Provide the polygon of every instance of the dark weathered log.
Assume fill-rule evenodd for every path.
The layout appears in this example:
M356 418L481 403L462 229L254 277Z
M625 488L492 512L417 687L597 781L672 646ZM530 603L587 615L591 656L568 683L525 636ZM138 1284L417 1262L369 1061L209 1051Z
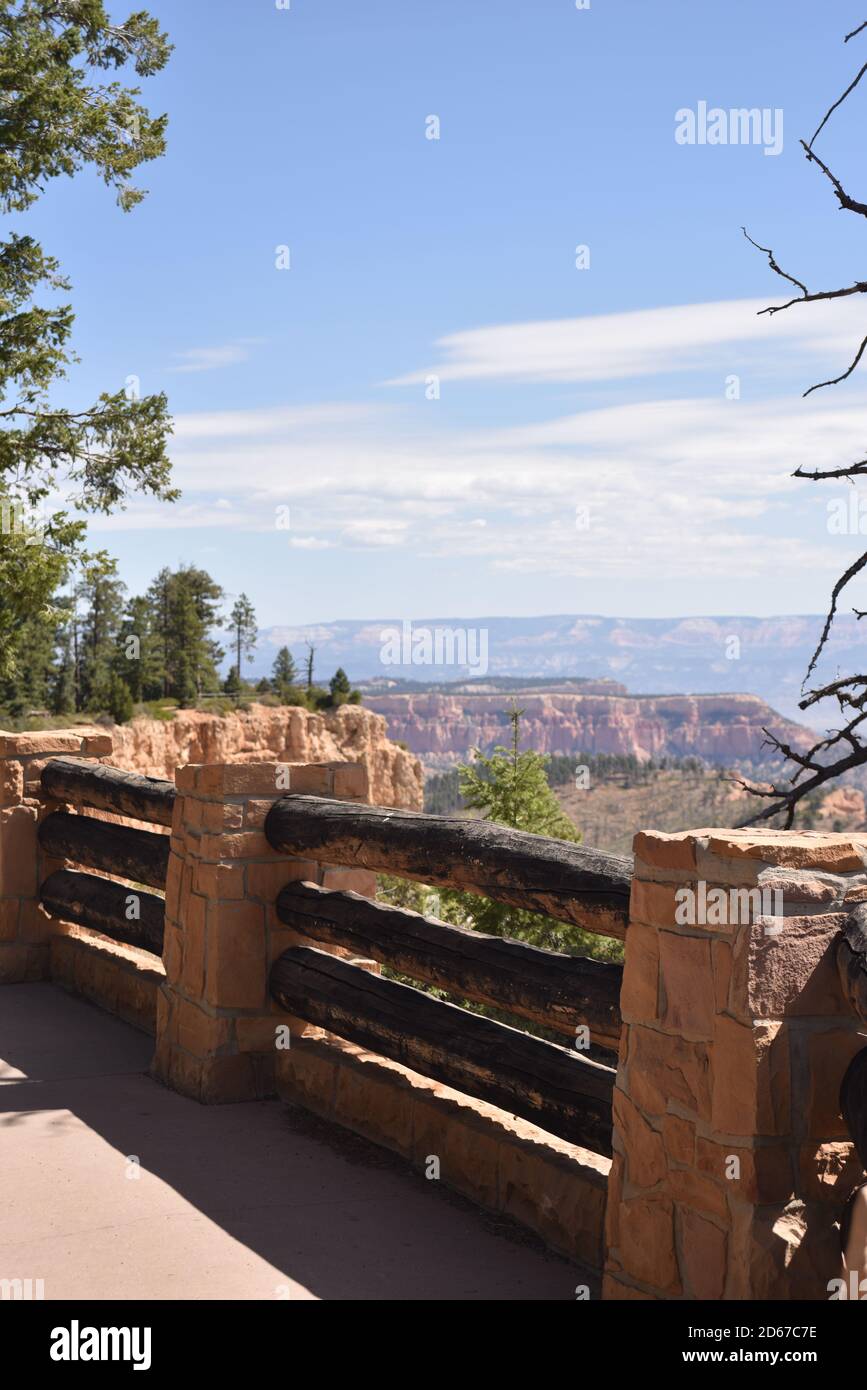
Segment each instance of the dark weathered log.
M574 844L514 830L485 821L378 808L314 796L288 795L276 801L267 816L264 833L278 852L309 855L339 865L358 866L480 895L609 936L625 936L633 861Z
M50 760L42 771L41 783L44 794L60 801L86 806L132 818L171 826L176 787L167 780L146 777L88 760L71 757L59 757Z
M867 903L855 906L850 915L837 948L837 965L844 994L861 1020L867 1023Z
M67 870L59 870L48 877L40 889L40 902L56 918L92 929L119 941L151 952L161 957L163 949L165 906L164 899L153 894L130 888L99 876Z
M310 883L290 883L278 894L277 915L286 924L318 942L339 946L376 960L399 972L475 1002L498 1007L575 1039L576 1026L587 1023L593 1041L612 1049L618 1047L621 1029L619 1006L622 966L540 949L527 944L450 925L417 913L373 901L352 892L328 891Z
M270 976L272 996L288 1012L429 1077L532 1122L551 1133L604 1154L611 1153L611 1107L615 1071L562 1048L434 998L408 986L380 978L324 952L311 948L293 947L274 961Z
M52 857L69 860L82 865L157 888L165 887L170 844L168 836L153 832L110 823L94 817L55 812L46 817L39 827L38 838L42 849Z

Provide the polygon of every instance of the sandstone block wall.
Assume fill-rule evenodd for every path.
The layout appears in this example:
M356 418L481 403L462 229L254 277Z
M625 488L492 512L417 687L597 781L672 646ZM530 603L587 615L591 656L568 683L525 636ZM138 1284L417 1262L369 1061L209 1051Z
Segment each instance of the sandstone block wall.
M867 1043L842 994L835 965L835 944L849 904L867 897L867 839L842 835L707 830L678 835L638 834L635 844L636 859L621 1004L624 1022L615 1099L615 1147L607 1213L605 1298L724 1299L827 1299L827 1281L839 1275L839 1249L834 1225L845 1197L860 1175L838 1106L839 1084L852 1055Z
M47 731L17 734L0 732L0 983L47 979L50 973L49 942L53 930L51 918L39 907L39 884L55 865L47 864L38 849L37 832L38 822L58 806L41 799L39 783L42 767L51 756L70 755L99 759L112 753L112 738L95 730Z

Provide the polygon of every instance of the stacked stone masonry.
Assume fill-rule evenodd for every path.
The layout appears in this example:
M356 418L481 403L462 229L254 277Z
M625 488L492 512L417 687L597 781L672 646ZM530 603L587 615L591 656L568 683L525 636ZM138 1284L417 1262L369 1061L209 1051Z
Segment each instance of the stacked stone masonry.
M606 1225L607 1263L603 1297L614 1299L827 1299L829 1282L841 1273L836 1225L845 1197L862 1176L838 1108L839 1086L850 1059L866 1042L840 988L834 951L850 905L867 897L867 840L852 836L751 830L707 830L678 835L639 834L635 840L636 859L621 1004L624 1023L615 1096L615 1136Z

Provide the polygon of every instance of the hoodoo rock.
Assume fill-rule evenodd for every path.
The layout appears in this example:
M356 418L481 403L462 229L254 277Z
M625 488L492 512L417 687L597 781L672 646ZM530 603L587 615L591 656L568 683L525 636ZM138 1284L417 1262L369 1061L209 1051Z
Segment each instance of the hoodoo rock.
M373 804L413 810L422 806L422 771L418 759L389 739L384 718L359 705L345 705L334 711L315 713L293 706L272 707L253 703L249 708L222 715L193 710L180 710L169 721L140 717L127 724L113 727L114 751L110 762L119 767L147 775L173 779L175 767L189 763L300 762L346 761L364 763L370 779L370 799Z

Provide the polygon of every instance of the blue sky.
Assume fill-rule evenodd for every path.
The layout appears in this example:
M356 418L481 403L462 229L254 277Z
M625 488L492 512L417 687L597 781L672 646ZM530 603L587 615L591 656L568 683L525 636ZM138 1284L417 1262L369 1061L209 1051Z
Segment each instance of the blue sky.
M841 493L788 479L796 462L838 466L862 450L863 375L801 401L805 386L844 369L863 335L861 303L795 307L772 320L754 314L783 288L739 231L742 223L812 290L860 277L860 219L837 211L829 186L798 148L867 57L867 33L844 46L841 38L863 18L850 4L597 0L580 12L572 0L290 0L158 0L151 4L177 47L167 71L144 84L149 108L170 113L168 156L140 173L149 198L126 217L93 176L54 186L20 224L39 235L73 280L80 364L65 394L80 405L138 375L143 391L166 389L177 425L172 451L184 499L174 506L135 502L123 517L92 525L92 540L115 553L131 591L141 591L160 565L191 561L207 567L231 595L246 590L263 626L357 618L588 612L631 615L819 612L835 577L860 551L860 536L828 534L826 504ZM699 103L783 111L784 149L775 157L756 145L678 145L675 112ZM863 147L866 83L833 119L816 146L856 197L867 194ZM290 247L291 270L275 268L276 247ZM576 269L575 246L589 246L590 268ZM440 118L440 140L425 138L428 116ZM739 400L725 397L730 376L740 378Z

